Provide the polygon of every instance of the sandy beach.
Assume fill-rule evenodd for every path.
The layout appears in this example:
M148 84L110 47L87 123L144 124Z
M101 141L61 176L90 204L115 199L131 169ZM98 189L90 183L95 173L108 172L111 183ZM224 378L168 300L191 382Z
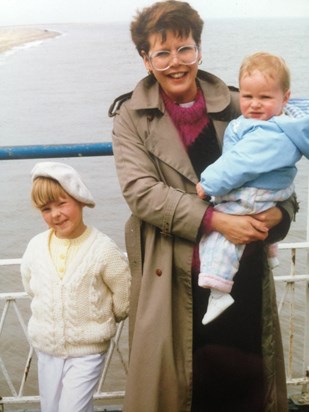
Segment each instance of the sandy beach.
M44 29L31 27L12 27L8 28L0 28L0 53L7 51L13 48L29 42L37 41L46 39L60 35L60 33Z

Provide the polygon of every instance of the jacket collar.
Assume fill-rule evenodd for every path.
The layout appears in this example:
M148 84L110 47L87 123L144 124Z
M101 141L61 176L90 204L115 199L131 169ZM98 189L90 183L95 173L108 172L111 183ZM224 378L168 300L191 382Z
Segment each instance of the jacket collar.
M195 184L198 180L192 165L189 159L186 151L179 137L179 135L169 116L160 116L160 124L156 124L156 126L151 128L151 131L145 139L145 145L149 151L156 157L176 170L192 183ZM217 77L209 73L199 70L197 79L205 97L207 107L207 111L210 117L214 114L224 111L231 102L230 92L226 84ZM163 115L165 111L164 103L160 95L159 86L158 82L151 76L147 76L139 82L133 92L130 102L130 109L135 110L159 110ZM223 128L223 123L214 121L215 126Z
M151 133L147 136L144 143L147 150L157 158L177 171L194 184L197 182L197 177L194 170L185 148L180 138L177 130L172 123L172 121L169 116L162 116L160 119L160 125L156 124L156 126L151 129Z
M220 79L214 75L204 71L198 70L197 80L202 90L206 100L207 110L209 114L222 112L230 103L230 93L226 84ZM151 76L147 76L138 83L132 95L131 102L131 108L134 110L157 109L164 113L165 110L163 102L160 96L158 82Z

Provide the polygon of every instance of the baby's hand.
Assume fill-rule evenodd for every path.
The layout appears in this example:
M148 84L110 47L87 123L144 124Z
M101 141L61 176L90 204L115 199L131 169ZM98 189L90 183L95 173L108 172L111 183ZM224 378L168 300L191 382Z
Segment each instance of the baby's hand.
M205 199L207 196L200 182L196 184L196 188L197 194L200 199Z

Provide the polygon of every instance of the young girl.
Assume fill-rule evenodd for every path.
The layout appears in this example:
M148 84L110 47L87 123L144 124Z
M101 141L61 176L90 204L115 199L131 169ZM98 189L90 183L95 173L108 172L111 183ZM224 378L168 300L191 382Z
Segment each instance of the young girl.
M109 343L116 330L116 323L127 317L129 304L130 274L126 258L116 245L109 237L92 227L87 227L83 220L83 206L94 207L95 203L91 194L76 171L68 165L56 162L40 162L32 169L32 202L40 212L49 229L35 236L29 243L22 259L21 270L23 284L26 291L32 298L31 308L32 312L28 327L29 340L38 353L38 373L42 412L93 412L93 395L101 374Z

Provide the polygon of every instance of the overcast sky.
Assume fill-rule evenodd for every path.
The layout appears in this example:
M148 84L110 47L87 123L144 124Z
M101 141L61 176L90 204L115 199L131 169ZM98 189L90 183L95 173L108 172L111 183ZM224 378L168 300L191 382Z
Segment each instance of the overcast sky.
M140 9L153 3L155 1L143 0L0 0L0 26L14 25L56 23L105 22L130 21L135 13L136 9ZM309 0L194 0L188 1L200 14L204 19L211 18L240 17L305 17L309 18Z

